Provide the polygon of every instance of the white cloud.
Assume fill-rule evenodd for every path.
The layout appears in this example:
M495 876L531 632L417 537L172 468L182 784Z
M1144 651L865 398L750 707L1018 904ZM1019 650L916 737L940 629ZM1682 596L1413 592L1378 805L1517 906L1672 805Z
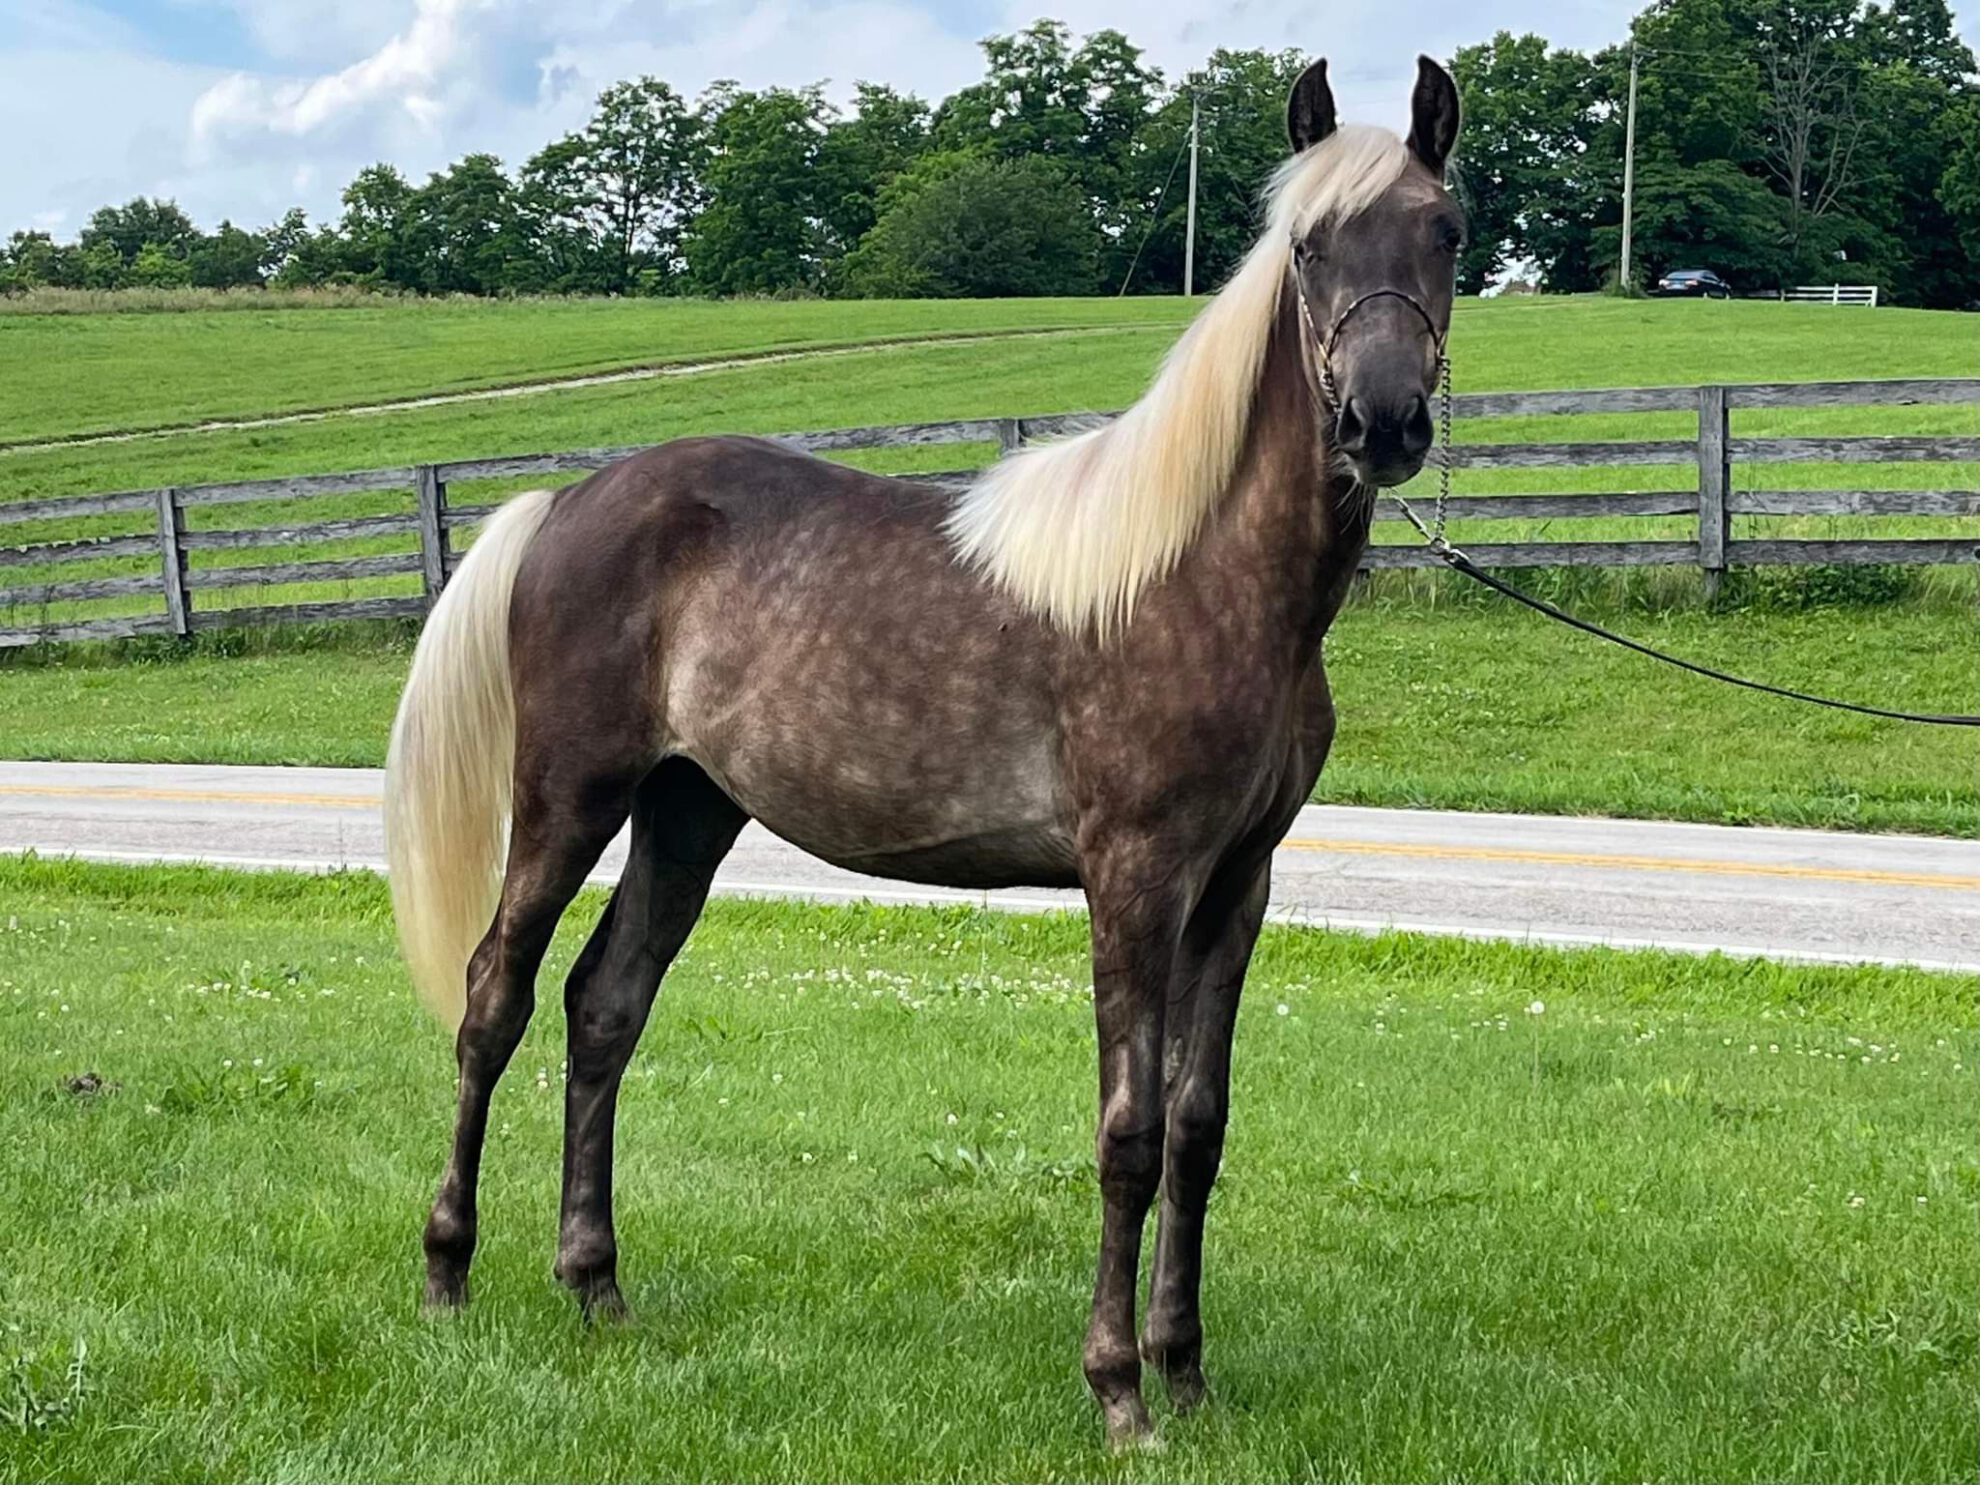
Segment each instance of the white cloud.
M195 175L252 173L287 186L318 212L331 209L337 186L368 161L388 157L416 178L471 150L489 150L513 164L585 117L596 94L615 80L643 73L663 76L689 97L720 77L754 86L799 85L827 79L833 97L849 97L855 80L885 80L938 97L978 75L975 39L946 29L927 9L894 0L758 0L744 8L729 0L575 0L552 9L524 0L416 0L400 26L364 56L316 76L285 77L236 73L214 81L191 107L189 162ZM254 205L263 216L282 209L263 189Z
M207 158L224 152L228 140L263 134L309 136L338 130L367 115L384 112L388 121L401 115L422 130L436 129L448 112L444 94L461 81L473 42L466 13L488 7L485 0L421 0L410 24L371 54L335 72L310 80L271 80L237 72L211 88L196 101L190 117L194 149Z
M228 12L268 58L282 67L339 67L373 52L381 40L405 28L413 17L416 0L180 0Z

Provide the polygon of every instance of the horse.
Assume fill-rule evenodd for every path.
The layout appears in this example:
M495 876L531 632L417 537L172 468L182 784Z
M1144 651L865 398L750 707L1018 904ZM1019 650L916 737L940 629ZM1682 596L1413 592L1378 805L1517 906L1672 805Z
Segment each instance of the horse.
M1205 1397L1199 1298L1206 1206L1223 1157L1235 1012L1268 899L1271 855L1315 785L1336 727L1321 648L1367 542L1375 489L1407 481L1425 462L1465 220L1443 183L1460 116L1451 76L1420 58L1409 135L1339 122L1323 59L1299 75L1286 106L1291 152L1269 185L1262 238L1174 345L1143 398L1111 424L1008 454L962 492L870 475L751 437L685 438L627 458L564 490L518 495L491 518L437 604L417 648L390 740L385 803L391 892L404 954L417 988L457 1033L458 1105L451 1150L423 1238L429 1308L462 1306L477 1233L476 1185L491 1096L533 1013L536 974L558 921L608 844L630 820L630 860L565 986L568 1056L557 1276L591 1317L621 1315L611 1179L617 1090L662 978L701 912L718 866L750 818L817 857L867 874L956 887L1079 886L1089 906L1099 1091L1096 1149L1102 1232L1082 1368L1116 1446L1150 1439L1143 1360L1184 1411ZM1136 1337L1136 1289L1145 1218L1160 1197L1146 1326Z

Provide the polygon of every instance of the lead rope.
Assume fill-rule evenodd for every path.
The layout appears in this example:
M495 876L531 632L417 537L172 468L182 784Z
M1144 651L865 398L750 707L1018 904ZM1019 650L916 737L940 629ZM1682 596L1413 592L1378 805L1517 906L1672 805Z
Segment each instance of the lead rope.
M1439 419L1438 490L1433 524L1427 526L1405 499L1391 491L1389 495L1435 556L1458 572L1547 617L1660 662L1742 688L1833 709L1925 725L1980 727L1980 715L1911 713L1848 702L1751 680L1668 654L1577 617L1486 572L1446 538L1448 507L1454 462L1451 437L1452 411L1451 362L1439 345ZM1322 344L1323 386L1332 394L1330 346ZM1302 288L1300 305L1310 326Z

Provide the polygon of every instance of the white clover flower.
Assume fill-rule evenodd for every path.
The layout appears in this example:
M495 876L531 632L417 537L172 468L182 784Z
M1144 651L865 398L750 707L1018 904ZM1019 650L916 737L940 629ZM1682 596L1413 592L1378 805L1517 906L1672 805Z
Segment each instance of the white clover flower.
M1527 1006L1527 1013L1534 1016L1542 1016L1545 1012L1545 1005L1542 1000L1536 999Z

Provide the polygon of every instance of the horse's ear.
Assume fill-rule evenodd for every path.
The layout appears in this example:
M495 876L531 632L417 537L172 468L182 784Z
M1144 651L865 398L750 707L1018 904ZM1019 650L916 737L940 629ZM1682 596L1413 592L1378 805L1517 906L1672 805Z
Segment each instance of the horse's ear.
M1326 75L1327 65L1323 58L1308 66L1294 83L1287 103L1287 128L1290 145L1294 153L1299 153L1318 143L1333 133L1337 126L1336 106Z
M1409 149L1440 181L1458 133L1460 121L1459 94L1451 75L1429 56L1419 56L1418 74L1412 98L1412 122L1408 142Z

